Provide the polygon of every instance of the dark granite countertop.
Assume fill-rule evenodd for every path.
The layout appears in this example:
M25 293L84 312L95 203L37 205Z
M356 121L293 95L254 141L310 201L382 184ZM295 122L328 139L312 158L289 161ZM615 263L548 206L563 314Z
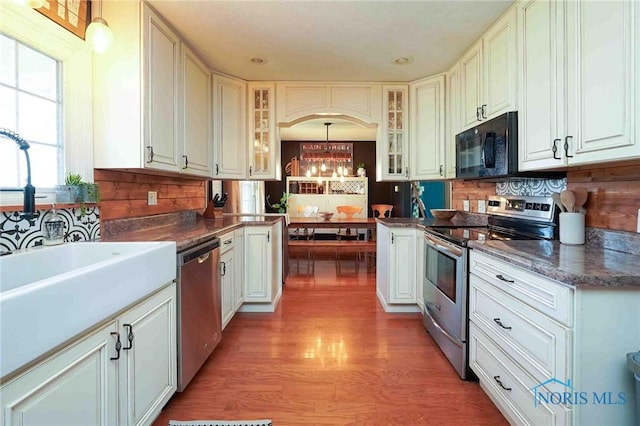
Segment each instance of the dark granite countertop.
M459 218L455 217L451 220L440 220L432 218L400 218L393 217L389 218L378 218L377 221L389 227L413 228L418 227L418 228L433 227L471 227L486 226L486 222L475 220L471 217L465 217Z
M185 249L198 244L214 236L219 236L242 226L270 225L282 219L280 216L224 216L219 219L211 219L203 218L198 216L192 220L182 221L162 226L152 227L143 229L125 230L121 230L115 235L103 236L100 241L175 241L177 250L179 252Z
M546 241L528 240L508 241L487 240L483 241L469 241L469 248L490 254L514 265L522 267L528 270L569 285L582 288L595 287L609 287L636 286L640 291L640 256L636 255L607 249L594 245L572 245L562 244L558 241Z

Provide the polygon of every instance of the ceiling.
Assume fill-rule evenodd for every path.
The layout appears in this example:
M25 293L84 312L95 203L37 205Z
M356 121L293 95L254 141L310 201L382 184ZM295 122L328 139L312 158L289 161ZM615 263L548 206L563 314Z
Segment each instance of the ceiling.
M375 82L408 82L445 71L463 54L514 1L510 0L471 1L465 0L433 1L283 1L149 0L153 7L168 20L187 42L213 70L250 81L352 81ZM326 131L323 122L314 122L314 140L324 139ZM302 123L284 133L295 134L298 127L311 131L308 125ZM393 62L398 58L409 58L409 64L397 65ZM266 60L261 64L251 63L252 57ZM354 129L361 128L354 123L346 123Z

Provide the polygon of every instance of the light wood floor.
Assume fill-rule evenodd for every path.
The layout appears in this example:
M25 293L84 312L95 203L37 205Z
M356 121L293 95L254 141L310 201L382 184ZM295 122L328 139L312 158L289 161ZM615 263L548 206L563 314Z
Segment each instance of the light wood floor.
M336 275L334 261L316 261L314 276L297 273L295 262L277 311L272 314L237 313L224 331L222 341L184 393L174 396L156 421L155 425L166 425L169 420L229 420L272 419L275 426L294 425L347 425L351 424L382 425L503 425L508 424L476 382L462 382L422 326L418 314L386 314L380 306L375 296L375 271L362 266L356 274L352 262L343 260L341 277ZM300 272L306 273L306 263L300 261Z

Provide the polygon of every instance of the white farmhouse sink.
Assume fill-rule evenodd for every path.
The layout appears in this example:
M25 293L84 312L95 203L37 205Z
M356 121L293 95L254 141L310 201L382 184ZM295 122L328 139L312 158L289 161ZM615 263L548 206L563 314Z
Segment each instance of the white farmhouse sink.
M0 378L5 376L78 334L83 332L176 278L176 246L174 242L132 242L128 243L92 242L80 242L51 247L40 247L0 257Z

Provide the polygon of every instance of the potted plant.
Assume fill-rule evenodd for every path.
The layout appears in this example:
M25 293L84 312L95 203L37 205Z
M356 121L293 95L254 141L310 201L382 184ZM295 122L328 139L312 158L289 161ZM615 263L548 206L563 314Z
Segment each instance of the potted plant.
M357 173L356 171L358 177L366 177L366 172L365 165L364 163L360 163L356 165L357 169Z
M68 173L65 179L65 185L55 185L56 201L58 203L75 203L78 196L78 192L79 188L82 183L81 175L78 174Z
M288 199L290 196L290 194L284 191L280 199L277 203L271 204L270 201L270 195L267 195L266 201L270 208L277 209L279 213L284 213L287 211L288 205Z

